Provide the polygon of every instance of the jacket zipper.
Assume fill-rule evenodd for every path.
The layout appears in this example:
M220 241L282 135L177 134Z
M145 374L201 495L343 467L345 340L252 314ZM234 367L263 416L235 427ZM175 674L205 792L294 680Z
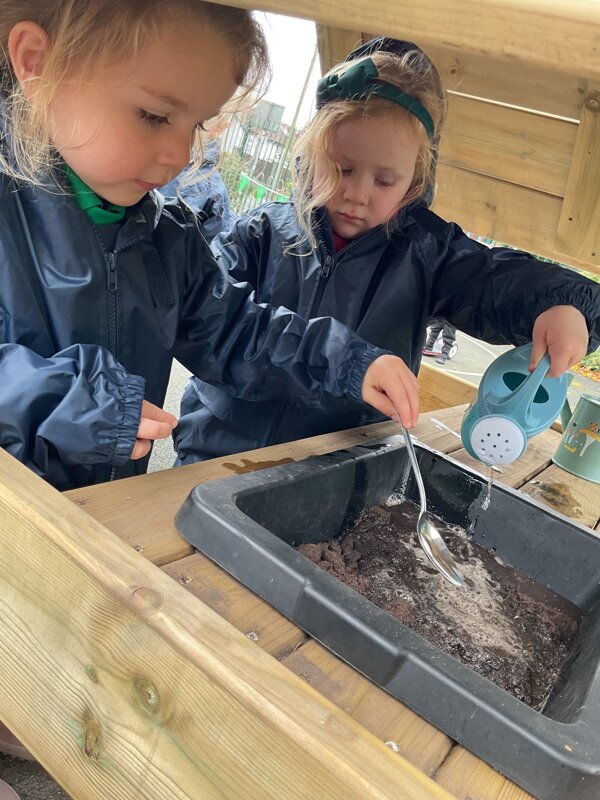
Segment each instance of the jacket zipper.
M107 255L107 265L108 269L107 274L108 308L109 336L109 350L117 359L118 333L117 294L118 284L115 253L110 251ZM110 473L109 480L112 481L116 479L118 472L118 468L112 465Z
M334 269L338 258L341 254L345 254L348 250L372 234L373 230L369 230L357 238L351 241L334 255L329 252L323 238L318 238L318 247L322 256L323 262L318 273L318 284L312 301L309 309L306 315L307 320L311 318L313 314L318 308L324 292L326 282Z
M116 249L106 253L107 273L108 309L109 333L109 349L112 355L118 360L118 314L117 299L118 281L116 259L116 255L136 243L139 240L137 238ZM109 479L111 481L118 477L119 468L112 466Z
M115 256L114 251L107 254L108 273L107 278L108 303L109 339L109 348L114 357L118 359L117 349L118 345L117 310L117 293L118 283Z
M324 279L328 278L331 272L334 260L332 256L328 253L327 253L320 271L320 277Z
M322 264L318 272L318 280L312 300L306 314L306 319L311 319L315 311L318 307L324 292L326 283L335 265L335 257L327 249L323 239L318 239L318 247L322 257Z

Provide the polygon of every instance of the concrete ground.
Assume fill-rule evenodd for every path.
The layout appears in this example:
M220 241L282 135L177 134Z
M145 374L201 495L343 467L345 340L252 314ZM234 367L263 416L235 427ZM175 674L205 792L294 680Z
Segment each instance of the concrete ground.
M69 800L69 796L53 781L37 763L21 761L0 754L0 777L15 789L23 800ZM509 347L488 345L459 332L457 337L458 351L455 357L440 368L474 383L478 384L487 366ZM179 402L189 375L181 365L175 364L172 373L165 407L177 416L179 411ZM150 463L150 470L155 471L171 468L175 456L171 442L166 440L156 444ZM600 383L576 375L569 392L569 398L572 408L582 392L600 394ZM437 367L433 359L427 360Z

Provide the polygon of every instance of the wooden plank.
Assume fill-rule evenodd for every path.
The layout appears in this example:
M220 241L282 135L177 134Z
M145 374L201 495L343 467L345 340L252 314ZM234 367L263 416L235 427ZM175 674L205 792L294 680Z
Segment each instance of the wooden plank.
M457 746L453 750L436 775L436 781L448 790L458 800L535 800L535 798L462 747Z
M275 658L281 659L303 643L307 637L303 631L259 597L234 579L224 570L201 553L198 553L163 567L164 572L187 589L221 617Z
M424 361L421 364L418 376L419 382L420 411L425 412L471 402L477 396L477 386L461 378L434 367Z
M437 172L438 187L433 210L444 219L458 223L464 230L484 236L520 249L592 272L600 274L600 258L594 264L557 252L555 242L562 203L561 198L440 163Z
M585 261L600 264L600 82L590 83L590 88L584 99L580 123L558 228L557 249L561 252ZM597 36L600 40L600 29Z
M448 114L441 138L440 162L562 197L564 196L569 176L569 167L577 136L578 124L500 105L492 104L458 94L448 94Z
M521 490L572 519L577 523L594 528L600 520L600 485L577 477L552 464L523 486Z
M452 748L452 740L403 704L378 687L312 639L285 659L282 663L390 747L393 751L402 755L423 772L430 775L434 773Z
M559 72L555 69L528 63L526 70L523 64L513 59L500 57L494 59L480 52L457 51L442 44L430 44L425 50L438 68L445 88L454 91L495 101L579 121L583 97L587 89L587 81L583 77Z
M437 190L433 210L445 219L456 222L466 230L532 252L539 252L544 246L547 250L553 248L560 213L561 199L445 164L440 164L437 171Z
M480 54L491 59L505 58L524 65L533 64L584 77L600 77L600 42L597 34L600 24L600 6L592 0L572 0L568 3L558 0L520 0L509 5L503 0L444 0L422 0L418 4L407 0L376 0L366 3L356 0L345 0L342 6L337 0L292 0L236 0L237 6L311 19L336 28L342 21L345 28L358 31L379 31L387 35L419 42L425 47L430 43L442 44L457 51Z
M206 800L326 797L333 800L387 798L451 800L449 795L246 638L188 592L19 463L0 450L0 716L75 800L197 800Z
M361 34L355 30L351 30L321 25L317 25L317 43L319 54L321 74L324 74L337 64L345 60L346 56L362 42Z

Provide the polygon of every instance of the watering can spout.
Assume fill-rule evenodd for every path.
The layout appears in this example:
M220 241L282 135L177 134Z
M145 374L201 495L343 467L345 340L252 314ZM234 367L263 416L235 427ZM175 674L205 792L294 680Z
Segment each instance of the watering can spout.
M571 417L566 399L568 380L566 375L556 378L547 378L550 361L547 353L530 374L529 369L532 345L528 344L504 353L489 366L481 381L476 399L466 411L461 428L461 436L467 453L489 465L510 464L519 458L525 451L529 438L548 428L560 414L563 419Z

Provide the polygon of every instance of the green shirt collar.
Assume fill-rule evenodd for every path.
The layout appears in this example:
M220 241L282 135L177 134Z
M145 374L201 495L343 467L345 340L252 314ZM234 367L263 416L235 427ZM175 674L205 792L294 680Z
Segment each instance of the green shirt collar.
M83 181L69 166L65 164L65 170L70 186L73 191L76 200L79 206L95 224L102 225L118 223L123 219L125 215L126 207L110 203L104 200L94 193Z

